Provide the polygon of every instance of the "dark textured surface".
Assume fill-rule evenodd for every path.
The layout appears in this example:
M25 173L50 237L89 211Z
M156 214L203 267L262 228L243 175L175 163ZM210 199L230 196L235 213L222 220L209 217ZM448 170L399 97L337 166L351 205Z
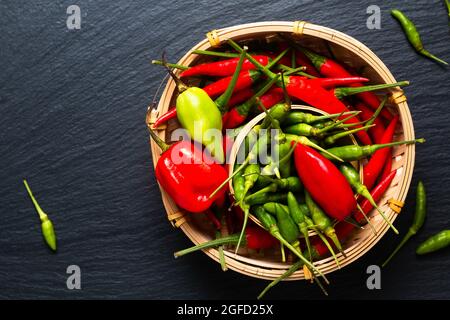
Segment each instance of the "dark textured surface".
M415 246L429 235L449 225L450 199L448 195L450 159L448 120L450 81L448 70L420 57L411 50L397 24L389 15L389 10L395 6L405 11L416 23L429 50L449 62L450 35L443 1L260 1L124 1L44 1L6 1L0 2L0 143L2 156L0 160L0 298L221 298L253 298L266 283L231 272L221 273L219 266L204 255L196 254L175 261L171 253L190 244L182 232L173 230L167 221L151 167L144 118L145 110L164 72L148 63L165 49L174 61L212 29L248 22L268 20L306 20L336 29L355 37L370 47L386 64L397 79L408 79L413 83L406 89L417 135L427 137L427 143L418 147L413 187L419 177L425 181L429 196L429 218L420 234L413 239L382 274L382 290L369 291L365 285L367 265L381 262L398 238L390 233L369 253L352 265L331 275L330 297L335 298L405 299L418 298L450 298L450 285L448 281L449 250L417 259L414 253ZM41 204L51 215L57 229L59 252L54 255L47 251L41 239L38 219L22 185L21 177L27 177ZM271 298L323 298L318 289L301 282L281 284L270 293ZM66 267L71 264L80 265L82 273L82 291L66 290ZM66 7L71 4L80 5L82 14L82 27L78 32L66 29ZM378 4L382 10L382 30L367 30L366 25L366 9L369 4ZM405 232L412 218L414 192L410 192L406 208L397 222L400 231Z

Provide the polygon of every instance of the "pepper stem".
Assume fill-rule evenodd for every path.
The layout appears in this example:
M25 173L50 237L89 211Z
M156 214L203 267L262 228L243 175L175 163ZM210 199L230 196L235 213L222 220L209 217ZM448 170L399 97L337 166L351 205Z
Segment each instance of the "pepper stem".
M340 162L344 162L341 158L331 153L325 149L314 143L310 140L307 138L303 136L297 136L298 140L297 140L298 142L311 147L324 153Z
M238 242L239 240L239 234L233 234L228 236L219 238L202 243L180 251L174 253L174 258L180 257L193 252L206 249L223 245L228 244L234 244Z
M43 222L47 219L47 215L42 209L35 198L27 182L28 181L24 179L23 182L32 201L39 215L41 222Z
M443 65L447 65L449 64L445 61L439 58L432 54L427 50L423 48L419 52L420 54L440 63L445 64Z
M376 229L375 228L366 214L362 208L359 204L360 203L357 203L357 207L361 214L362 214L366 221L369 225L370 226L372 231L375 234L373 235L377 235Z
M404 245L415 233L410 231L409 229L407 233L402 240L395 249L390 255L384 262L381 267L385 267L390 261Z
M228 107L227 105L235 88L237 82L242 68L243 63L245 59L245 54L249 48L245 47L244 47L243 51L240 55L240 57L238 63L228 86L224 93L218 97L215 101L215 102L222 114L223 114L227 111Z
M409 81L402 81L397 83L389 84L385 84L373 85L358 87L352 87L338 88L334 89L334 95L339 99L341 99L347 96L365 92L380 90L399 86L405 86L409 85Z
M149 125L147 125L148 130L151 137L154 142L159 146L163 153L169 149L170 147L167 143L160 138L154 131L155 130L151 129Z
M387 218L384 213L378 206L371 195L367 188L364 186L365 187L360 189L358 193L360 194L369 201L372 206L379 212L382 217L393 231L397 234L399 234L399 232Z
M171 63L166 63L166 64L168 67L182 70L186 70L190 68L189 67L177 64ZM151 63L155 65L157 65L164 66L164 65L163 61L159 60L152 60Z
M243 223L239 238L236 246L235 253L236 255L239 248L243 237L245 232L246 226L248 221L249 213L249 209L250 209L248 205L245 205L244 208L242 208L244 212L244 216Z
M329 228L325 233L332 241L340 253L345 257L347 257L346 256L345 252L344 252L341 244L336 234L334 229L333 228Z
M234 58L239 57L239 54L234 53L222 52L215 51L201 50L193 50L192 54L193 53L196 54L213 56L227 58Z
M423 138L419 138L419 139L403 141L397 141L389 143L383 144L376 144L368 146L370 150L370 154L372 154L376 151L383 148L391 147L399 145L405 145L417 143L424 143L426 140Z
M168 65L166 61L165 55L163 52L162 59L162 64L166 69L169 74L174 81L176 85L179 92L180 93L181 93L185 91L189 88L181 79L177 77Z
M247 53L246 52L246 56L249 61L253 64L262 72L271 79L273 79L275 77L275 73L272 72L267 68L260 63L250 55ZM240 53L244 52L243 51L243 49L235 42L232 39L228 39L227 41L230 46Z
M265 68L269 69L271 68L282 59L285 54L291 49L288 48L286 49L280 53L277 57L269 62Z
M356 116L359 112L355 113L354 113L347 117L341 120L337 121L334 123L328 126L318 130L318 133L321 134L322 134L333 129L337 127L343 123L344 123L350 119Z
M325 245L331 254L336 263L336 264L340 269L340 264L339 260L338 260L334 250L327 239L325 237L316 227L312 227L313 231L314 230Z
M286 72L285 76L286 75L298 74L298 75L306 77L310 79L315 79L316 77L309 74L305 72L302 71L305 70L305 67L303 66L296 68L292 68L282 64L279 64L277 68Z
M272 228L269 231L274 237L284 244L285 248L286 247L292 252L299 258L303 261L306 266L313 270L321 276L322 276L326 283L329 284L328 280L323 273L319 270L311 263L300 253L288 242L282 237L280 233L277 229Z
M367 125L369 125L373 124L375 120L376 120L378 116L381 112L385 105L388 99L388 97L386 94L385 96L381 102L379 106L374 113L371 118L367 121ZM366 130L367 131L368 127Z
M342 132L329 136L324 140L325 144L330 145L334 144L336 141L342 138L357 132L364 130L366 130L371 127L375 126L375 124L371 124L373 125L368 125L361 127L349 130L346 130Z
M280 242L280 245L281 259L284 264L286 262L286 258L285 249L283 243Z

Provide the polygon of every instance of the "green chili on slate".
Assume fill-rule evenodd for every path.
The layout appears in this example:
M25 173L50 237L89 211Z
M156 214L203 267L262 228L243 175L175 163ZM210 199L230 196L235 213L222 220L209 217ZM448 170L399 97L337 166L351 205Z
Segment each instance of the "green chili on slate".
M410 43L416 51L424 56L443 64L448 65L447 62L435 56L425 49L421 40L420 35L416 28L414 24L404 13L399 10L392 10L391 12L392 16L398 20L402 27Z
M56 237L53 225L51 221L48 217L47 215L41 208L34 196L26 180L24 178L23 182L32 201L39 215L39 217L41 221L41 227L43 236L48 246L54 251L56 251Z
M416 203L415 214L413 222L407 233L399 244L392 253L382 265L384 268L395 255L411 237L417 233L419 229L423 226L425 220L426 214L426 193L425 188L422 182L423 181L419 181L416 192Z
M421 244L420 244L416 250L417 255L421 255L437 251L438 250L442 249L450 245L450 230L444 230L432 236L426 240Z

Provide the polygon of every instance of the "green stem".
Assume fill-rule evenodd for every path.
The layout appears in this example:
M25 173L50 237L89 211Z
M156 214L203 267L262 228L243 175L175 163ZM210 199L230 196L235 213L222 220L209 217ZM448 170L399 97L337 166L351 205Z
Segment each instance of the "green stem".
M47 215L42 209L35 198L26 180L24 178L23 182L32 201L39 215L41 222L44 222L47 218L48 220Z
M352 118L356 116L359 113L354 113L341 120L337 121L331 125L318 130L318 133L321 134L322 134L335 128L339 126L347 121Z
M171 63L167 63L166 65L171 68L179 69L181 70L185 70L189 69L189 67L177 64ZM159 65L162 66L164 65L162 61L160 60L152 60L151 63L155 65Z
M250 55L247 53L246 52L247 59L253 64L262 72L271 79L273 79L276 75L267 68L260 63ZM228 39L228 44L241 54L243 51L243 49L235 42L231 39Z
M390 261L404 245L415 233L411 232L409 229L407 233L402 240L398 245L396 248L390 255L382 265L382 267L385 267Z
M283 243L280 242L280 245L281 259L284 264L286 262L286 258L285 249Z
M376 229L375 228L360 205L359 204L357 201L357 207L358 209L361 213L371 228L371 229L375 236L376 235L377 235Z
M368 154L372 154L376 151L383 148L391 147L399 145L405 145L417 143L424 143L425 141L425 139L423 138L419 138L419 139L403 141L397 141L389 143L383 144L377 144L368 146L368 149L370 149L370 153Z
M330 283L329 282L325 275L311 263L301 254L288 242L283 238L279 232L280 231L274 231L273 229L268 231L277 239L284 244L285 248L286 247L292 252L299 258L303 261L305 265L319 274L325 280L328 285Z
M329 152L323 148L313 142L307 138L303 136L298 136L290 134L286 134L286 138L288 141L292 141L300 143L304 145L306 145L318 150L326 154L336 160L341 162L345 162L342 159Z
M324 141L326 143L324 144L330 145L334 144L336 141L342 138L357 132L361 131L366 130L371 127L375 126L375 124L371 124L373 125L368 125L350 130L346 130L327 137Z
M389 84L384 84L356 87L335 88L334 93L337 98L340 99L347 96L365 92L380 90L399 86L405 86L409 85L409 81L402 81L397 83Z
M206 249L223 245L228 244L236 244L239 240L239 235L237 234L227 236L202 243L180 251L174 253L175 258L180 257L193 252Z
M245 53L247 52L247 47L244 47L243 53L241 53L238 63L228 86L224 93L218 98L215 101L220 110L222 114L224 114L228 108L227 109L227 105L232 95L239 77L245 57Z
M388 98L387 94L381 102L379 106L372 116L367 122L366 124L368 125L372 125L377 118L380 113L384 107L388 99ZM367 131L368 127L366 130Z
M258 295L257 300L262 299L265 294L273 287L277 285L278 283L287 278L290 276L302 266L304 265L303 261L300 260L295 263L284 273L281 276L274 280L268 285L264 288L262 292Z
M149 126L147 126L151 137L155 143L159 146L163 153L169 149L170 147L167 143L160 138Z
M449 64L445 61L439 58L432 54L428 51L426 49L422 48L423 49L419 50L419 53L422 54L422 55L434 60L445 65L447 65Z
M333 258L335 261L336 265L340 268L340 264L339 260L338 260L334 250L327 239L325 237L318 228L311 225L310 224L310 228L314 230L325 245L331 254Z
M278 66L280 70L286 71L286 73L285 75L297 74L311 79L315 79L316 77L302 71L306 68L302 66L298 68L292 68L281 64Z
M244 212L244 214L243 223L239 238L237 245L236 246L235 253L236 255L239 248L244 235L249 216L249 209L250 209L248 205L246 205L242 208Z
M288 48L283 51L274 59L269 62L265 68L269 69L271 68L280 61L283 57L290 49Z
M364 188L359 188L361 189L357 192L367 199L370 203L380 214L387 223L392 230L397 234L399 234L399 231L393 225L378 206L371 195L367 188L364 185Z
M196 54L212 56L228 58L234 58L239 57L239 54L234 53L220 52L215 51L199 50L193 50L193 53Z
M222 245L218 247L219 259L219 260L221 267L222 271L224 271L224 272L228 270L226 263L224 252L223 245ZM222 237L220 231L217 231L216 234L216 239L220 239Z

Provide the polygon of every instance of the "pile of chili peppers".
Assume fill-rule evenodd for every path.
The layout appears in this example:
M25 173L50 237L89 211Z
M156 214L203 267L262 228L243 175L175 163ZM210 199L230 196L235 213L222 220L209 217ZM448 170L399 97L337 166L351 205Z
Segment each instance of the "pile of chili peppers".
M343 244L354 230L366 224L377 232L371 224L372 209L383 218L394 232L399 233L377 204L397 174L392 168L392 147L403 144L413 144L424 140L394 141L394 135L400 120L399 116L386 107L387 96L383 99L373 92L383 90L389 94L389 88L408 85L407 81L391 84L365 85L371 80L356 74L355 70L301 46L280 35L279 42L255 43L251 48L243 47L231 40L219 51L195 51L195 55L214 56L214 61L188 67L159 61L153 63L165 66L177 85L179 93L175 105L152 124L148 124L151 136L159 145L163 153L156 166L156 177L161 186L181 208L194 214L203 214L217 230L216 239L175 253L177 257L195 251L214 247L219 249L222 267L226 271L224 248L235 252L244 247L250 250L280 252L280 258L284 263L288 254L298 260L280 278L268 285L260 297L277 283L302 267L307 275L326 293L323 283L329 282L313 262L330 254L338 266L345 255ZM153 130L176 118L193 140L177 142L169 147ZM229 150L246 123L262 112L266 113L264 119L250 130L239 149L240 161L235 162L232 174L228 175ZM292 101L319 109L321 113L300 110L292 107ZM177 78L171 68L183 70ZM208 134L211 129L221 132L219 136ZM257 218L258 224L249 219L250 214ZM230 180L234 192L227 190Z

